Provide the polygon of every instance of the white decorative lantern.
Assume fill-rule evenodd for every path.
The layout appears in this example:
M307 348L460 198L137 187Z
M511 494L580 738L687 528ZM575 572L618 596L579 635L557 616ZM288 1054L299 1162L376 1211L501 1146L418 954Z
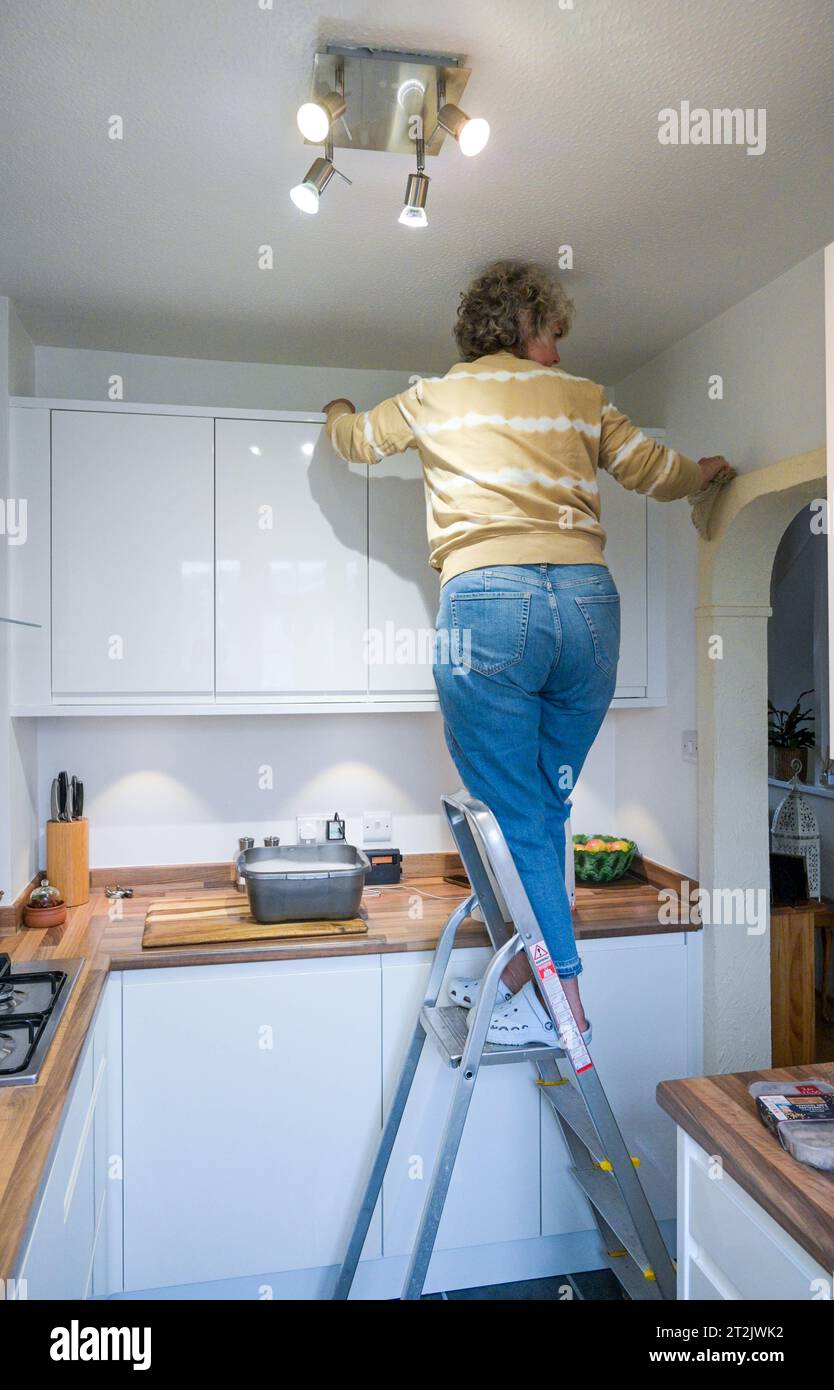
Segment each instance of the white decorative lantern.
M791 789L777 807L773 817L771 828L772 837L771 846L773 852L791 855L801 855L806 863L809 896L816 899L821 899L820 850L820 840L818 823L808 798L802 795L797 788L798 775L794 775Z

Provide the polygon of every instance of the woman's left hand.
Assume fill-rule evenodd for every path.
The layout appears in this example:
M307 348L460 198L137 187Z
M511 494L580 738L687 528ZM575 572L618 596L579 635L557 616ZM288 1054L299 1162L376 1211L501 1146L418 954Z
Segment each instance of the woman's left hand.
M348 398L335 398L322 407L322 413L327 414L331 407L338 405L345 405L350 413L356 413L355 405Z

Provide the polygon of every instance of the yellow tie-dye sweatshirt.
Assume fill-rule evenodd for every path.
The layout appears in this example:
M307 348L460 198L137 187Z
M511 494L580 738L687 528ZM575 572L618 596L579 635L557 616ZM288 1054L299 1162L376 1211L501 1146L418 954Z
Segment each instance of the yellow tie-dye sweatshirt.
M647 437L607 400L602 386L505 351L453 366L445 376L421 378L403 392L357 415L337 401L327 413L327 433L342 459L370 463L415 447L423 462L430 564L441 572L441 583L466 570L489 565L604 563L605 532L601 524L597 470L603 468L624 487L666 501L695 494L703 484L697 463Z

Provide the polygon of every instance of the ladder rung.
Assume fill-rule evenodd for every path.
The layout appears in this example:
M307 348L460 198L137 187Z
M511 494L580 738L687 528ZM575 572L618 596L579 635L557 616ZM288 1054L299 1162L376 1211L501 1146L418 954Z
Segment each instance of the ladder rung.
M634 1263L639 1267L641 1280L647 1284L654 1281L644 1277L651 1268L633 1221L614 1174L596 1170L584 1171L575 1164L570 1171L590 1201L616 1236L619 1242L626 1250Z
M467 1010L457 1005L432 1007L424 1005L421 1009L420 1018L424 1030L438 1048L448 1065L455 1068L460 1065L469 1034L466 1024ZM556 1058L565 1056L561 1049L547 1047L543 1044L509 1047L487 1043L484 1048L480 1065L496 1065L534 1059L543 1055Z
M662 1301L662 1296L656 1280L647 1278L632 1258L626 1254L626 1258L608 1258L608 1266L617 1278L625 1292L635 1301Z
M546 1083L542 1085L542 1092L560 1120L569 1126L572 1131L588 1150L593 1160L598 1163L603 1160L602 1146L584 1100L576 1088L569 1083L564 1086L551 1085Z

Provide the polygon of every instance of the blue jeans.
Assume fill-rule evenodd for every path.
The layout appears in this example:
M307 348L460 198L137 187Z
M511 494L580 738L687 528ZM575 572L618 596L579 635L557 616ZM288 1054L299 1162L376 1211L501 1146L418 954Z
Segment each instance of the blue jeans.
M539 564L475 568L442 584L436 626L433 672L443 715L446 744L467 791L490 807L501 828L560 978L570 978L581 973L565 880L565 824L571 809L570 795L613 696L620 641L620 598L609 569L601 564Z

